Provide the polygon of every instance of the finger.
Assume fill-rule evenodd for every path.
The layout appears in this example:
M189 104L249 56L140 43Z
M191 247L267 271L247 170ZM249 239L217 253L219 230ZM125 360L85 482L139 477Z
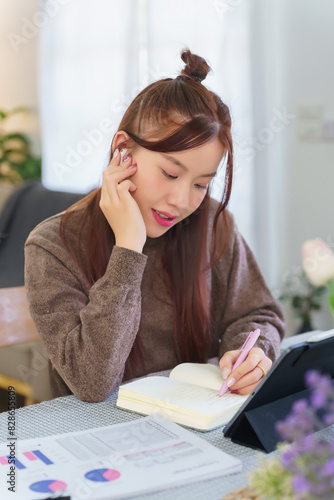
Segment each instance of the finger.
M259 348L252 348L247 357L232 373L230 378L234 378L234 382L240 379L246 374L254 369L256 365L260 363L266 356L263 350Z
M131 161L124 163L123 165L123 162L120 166L114 167L116 166L111 166L104 170L102 174L103 180L117 183L122 181L123 180L128 176L133 175L134 171L133 172L133 168L137 167L137 164L131 164Z
M261 378L263 378L268 372L271 369L273 362L270 358L266 357L256 366L257 371L261 370L262 374Z
M261 361L261 363L255 366L252 370L248 372L242 377L236 381L230 386L230 390L233 391L238 390L240 393L240 390L246 387L255 385L256 386L268 372L272 366L272 362L269 358L265 356ZM229 380L233 379L231 377Z
M129 154L125 155L122 160L120 153L119 155L118 153L116 156L112 158L106 170L109 172L115 170L115 167L123 166L127 166L131 164L132 158L133 157Z
M103 180L101 190L101 195L99 205L103 213L106 214L111 206L118 207L120 202L119 194L117 188L124 180L135 173L136 169L135 167L130 169L119 169L118 174L113 176L106 174L108 173L103 172ZM133 186L130 187L131 192L135 190Z
M130 192L134 192L137 188L134 183L129 180L125 180L117 185L117 191L121 200L123 195Z
M119 165L119 164L121 157L119 148L116 148L110 160L107 168L112 165Z
M129 165L128 168L117 168L117 170L109 171L109 173L106 169L103 173L102 194L107 190L109 197L117 197L114 199L118 199L117 191L116 187L122 183L136 172L136 164L133 165Z
M235 394L243 395L247 395L252 393L257 386L259 382L259 381L253 384L249 385L248 385L236 390L232 390L231 392Z
M224 380L228 377L232 370L232 368L238 357L240 353L240 350L235 350L231 351L227 351L222 357L219 362L219 365L221 370L222 376Z
M123 149L116 148L109 163L110 164L113 162L117 164L119 164L120 158L121 160L121 162L126 161L131 155L128 153L125 154L122 160L122 154L120 157L120 154Z

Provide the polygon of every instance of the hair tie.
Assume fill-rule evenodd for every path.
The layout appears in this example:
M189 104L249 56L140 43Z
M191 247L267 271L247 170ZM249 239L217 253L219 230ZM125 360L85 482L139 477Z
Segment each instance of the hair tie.
M195 76L185 75L181 74L176 77L176 79L180 79L187 78L194 80L194 79L200 82L201 84L202 80L199 77Z

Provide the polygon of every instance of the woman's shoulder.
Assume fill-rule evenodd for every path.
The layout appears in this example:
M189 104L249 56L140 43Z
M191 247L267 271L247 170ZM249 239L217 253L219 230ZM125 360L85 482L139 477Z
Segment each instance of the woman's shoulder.
M63 240L61 236L61 224L66 211L63 211L48 218L39 223L30 233L26 241L26 245L33 244L50 249L50 246L59 245L63 246ZM65 231L67 236L77 237L82 221L82 209L76 209L70 212L70 216L67 220Z

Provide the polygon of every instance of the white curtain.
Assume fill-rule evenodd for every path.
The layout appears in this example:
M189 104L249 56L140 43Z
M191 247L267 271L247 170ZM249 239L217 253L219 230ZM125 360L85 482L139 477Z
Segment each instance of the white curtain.
M42 138L43 182L48 188L84 193L101 184L101 171L107 166L111 141L124 111L138 92L148 84L163 77L175 77L184 66L179 53L186 45L193 52L205 58L213 70L203 83L218 94L229 107L232 115L235 153L235 177L230 206L242 233L250 245L255 251L254 199L253 194L253 156L245 145L252 133L252 112L250 62L250 0L214 1L200 0L101 0L95 2L91 0L59 0L59 9L40 30L40 103ZM215 197L219 197L221 182L219 178L211 193ZM48 5L58 0L44 0L40 10L47 11Z

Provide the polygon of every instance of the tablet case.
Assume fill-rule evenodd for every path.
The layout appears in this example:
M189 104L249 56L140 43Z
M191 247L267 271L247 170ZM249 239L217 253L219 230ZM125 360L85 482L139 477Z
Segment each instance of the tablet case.
M309 396L310 390L305 388L305 373L310 370L317 370L334 378L334 337L332 337L315 343L305 342L292 346L278 358L267 375L262 380L248 399L224 428L223 432L226 437L230 437L233 442L269 453L275 449L278 442L282 440L274 427L277 421L284 420L291 411L293 403L298 400Z

